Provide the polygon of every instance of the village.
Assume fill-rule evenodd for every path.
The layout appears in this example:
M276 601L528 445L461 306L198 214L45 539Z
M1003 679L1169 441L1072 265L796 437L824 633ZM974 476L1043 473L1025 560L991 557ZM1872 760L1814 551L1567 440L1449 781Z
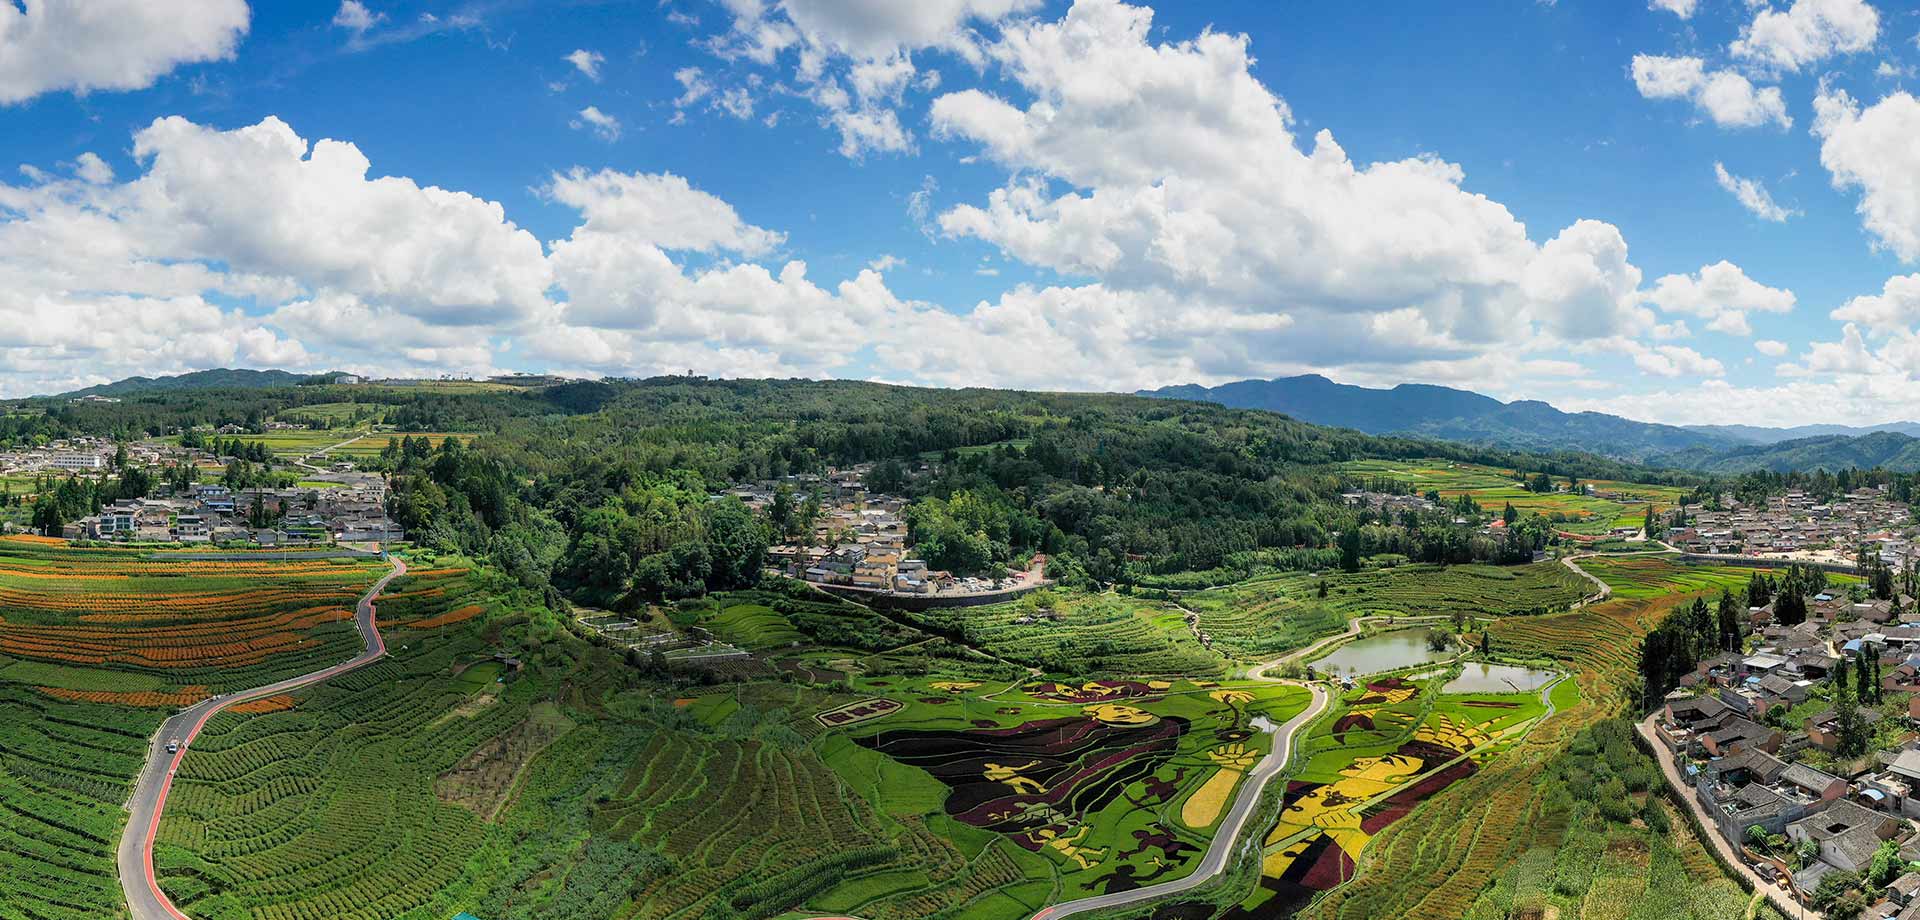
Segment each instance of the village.
M1905 564L1914 550L1910 534L1916 524L1909 506L1892 498L1884 485L1876 488L1859 488L1824 503L1805 492L1796 490L1768 498L1763 504L1744 505L1731 495L1721 495L1717 509L1688 510L1685 525L1668 530L1665 536L1669 544L1688 553L1741 554L1844 564L1854 562L1857 548L1866 546L1890 566Z
M1806 902L1830 873L1868 873L1878 854L1891 853L1904 863L1920 859L1920 673L1920 616L1911 597L1868 598L1854 590L1823 589L1806 600L1806 620L1789 626L1774 621L1777 600L1747 609L1741 653L1723 653L1701 661L1647 722L1665 763L1678 770L1728 850L1742 855L1754 873ZM1905 872L1886 884L1870 917L1920 919L1920 874Z
M810 497L819 508L802 540L770 546L766 556L770 573L799 579L846 596L906 596L947 603L974 603L1009 599L1044 585L1045 556L1036 556L1025 571L1004 571L997 576L965 575L930 569L926 562L910 555L905 498L868 490L865 481L874 464L864 464L819 474L793 474L782 478L738 485L728 492L758 511L768 509L783 486L793 495Z
M61 535L70 539L152 543L248 544L258 546L294 546L336 543L383 543L404 540L405 532L386 512L387 484L381 474L355 471L352 461L330 461L324 469L310 461L325 458L307 457L293 461L305 484L282 488L260 487L234 488L221 483L196 481L182 490L160 481L149 496L111 501L89 516L63 523ZM78 438L0 454L0 474L11 476L48 476L98 479L113 476L116 461L152 469L179 466L194 470L218 470L222 460L210 451L151 440L122 444L102 438ZM231 425L212 433L243 435L247 430Z

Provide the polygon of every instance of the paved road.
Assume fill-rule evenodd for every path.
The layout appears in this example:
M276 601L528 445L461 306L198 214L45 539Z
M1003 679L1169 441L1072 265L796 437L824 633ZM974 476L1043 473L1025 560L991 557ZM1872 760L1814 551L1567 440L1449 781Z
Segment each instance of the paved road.
M374 584L358 602L355 623L366 650L349 661L297 677L203 701L165 720L156 735L128 806L130 814L118 850L118 872L133 920L189 920L161 891L155 878L152 860L153 843L173 777L190 744L209 719L230 706L309 686L375 662L387 654L377 628L373 601L392 579L406 572L404 563L394 556L391 571ZM178 753L168 754L165 744L174 739L181 741Z
M1820 914L1800 904L1786 889L1763 878L1749 866L1719 830L1716 821L1709 816L1692 787L1683 777L1671 752L1659 739L1654 728L1657 713L1638 723L1636 729L1654 751L1666 780L1678 793L1705 832L1708 841L1719 853L1725 863L1732 866L1770 900L1786 917L1819 919Z

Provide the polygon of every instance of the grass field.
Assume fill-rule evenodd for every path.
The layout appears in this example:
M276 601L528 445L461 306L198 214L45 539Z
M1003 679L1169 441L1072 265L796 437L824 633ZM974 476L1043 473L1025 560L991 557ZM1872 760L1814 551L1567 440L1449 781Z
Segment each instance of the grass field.
M345 445L328 452L327 456L337 459L365 458L379 455L390 442L397 443L406 437L425 438L436 447L447 437L457 437L467 441L477 435L469 432L445 433L376 432L345 430L319 430L296 429L267 431L261 434L245 434L236 436L245 443L262 442L276 456L285 459L297 459L337 445ZM176 436L166 439L170 444L179 442Z

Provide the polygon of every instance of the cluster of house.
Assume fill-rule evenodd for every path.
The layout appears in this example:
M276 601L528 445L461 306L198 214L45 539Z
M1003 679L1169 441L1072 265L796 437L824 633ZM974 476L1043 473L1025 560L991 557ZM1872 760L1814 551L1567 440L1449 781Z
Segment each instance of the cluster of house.
M1360 490L1341 493L1344 503L1350 507L1367 509L1383 516L1394 516L1406 511L1425 512L1434 510L1439 506L1422 496L1411 494L1397 494Z
M247 542L265 546L318 544L332 542L394 542L404 539L404 530L385 513L386 484L377 476L357 476L334 488L250 489L236 491L217 484L196 484L187 494L117 501L102 507L97 514L66 524L64 535L70 538L142 542ZM250 519L256 506L274 520L271 527L250 527Z
M1690 511L1687 526L1670 530L1666 535L1667 542L1685 551L1705 553L1792 554L1837 547L1871 546L1890 564L1904 562L1912 547L1907 534L1914 524L1908 505L1893 499L1885 486L1858 489L1827 502L1819 502L1803 491L1792 491L1755 505L1743 505L1730 495L1721 495L1720 510Z
M777 573L815 583L875 592L914 595L990 593L1015 587L1029 575L1010 575L998 579L962 576L929 568L924 560L911 557L904 514L907 502L904 498L868 491L864 482L871 463L819 474L800 474L738 486L728 492L758 510L769 506L777 489L785 484L796 497L814 496L821 510L805 540L771 546L767 554L768 566Z
M109 439L81 437L72 439L54 441L42 446L0 452L0 472L24 475L47 473L66 475L105 471L109 467L118 447ZM157 444L127 444L129 462L151 465L158 465L169 458L169 449Z
M1897 841L1904 859L1920 860L1920 750L1920 733L1904 732L1895 748L1873 753L1837 774L1808 765L1804 754L1815 749L1833 753L1840 745L1840 713L1830 706L1807 706L1814 691L1840 665L1839 653L1852 657L1862 648L1873 649L1882 663L1881 685L1887 692L1920 692L1920 618L1906 602L1900 615L1889 601L1854 602L1842 596L1822 594L1810 600L1808 621L1792 626L1773 625L1770 606L1749 608L1750 624L1761 638L1758 646L1743 654L1726 653L1701 662L1660 710L1655 736L1672 751L1690 759L1694 792L1723 835L1737 848L1748 840L1752 826L1785 838L1797 847L1812 841L1818 854L1795 871L1774 857L1757 857L1805 896L1831 871L1857 872L1867 867L1885 840ZM1872 916L1920 920L1920 905L1911 901L1920 889L1920 876L1902 878ZM1859 706L1859 720L1878 733L1887 717L1881 709ZM1908 698L1907 719L1920 723L1920 693ZM1780 708L1803 712L1794 724L1781 727Z

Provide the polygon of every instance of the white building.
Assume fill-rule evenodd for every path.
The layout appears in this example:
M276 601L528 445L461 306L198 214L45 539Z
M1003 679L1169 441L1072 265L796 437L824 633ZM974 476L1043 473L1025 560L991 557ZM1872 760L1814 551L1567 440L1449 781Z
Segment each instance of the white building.
M104 468L107 460L102 456L97 454L77 453L55 453L51 458L49 462L52 467L60 469L81 470L96 470Z

